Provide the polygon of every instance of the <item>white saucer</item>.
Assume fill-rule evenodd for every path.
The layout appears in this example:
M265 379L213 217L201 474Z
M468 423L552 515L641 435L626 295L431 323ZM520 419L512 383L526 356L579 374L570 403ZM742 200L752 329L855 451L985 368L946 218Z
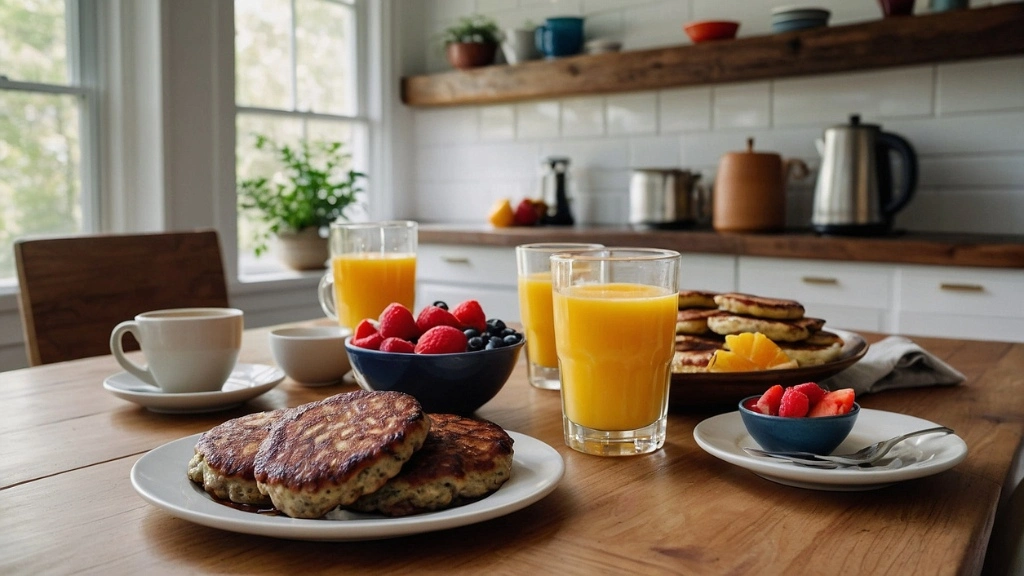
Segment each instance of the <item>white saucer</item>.
M272 389L284 379L285 375L280 369L269 365L239 363L236 367L220 391L189 393L166 393L126 372L117 373L105 379L103 387L117 397L139 404L154 412L167 413L197 413L218 411L233 408Z
M942 436L928 435L909 439L898 445L883 462L884 466L865 468L845 468L829 469L811 468L772 458L752 456L743 451L744 447L760 447L743 425L739 412L731 412L706 419L695 427L693 434L698 445L707 452L725 461L747 469L771 481L801 488L837 491L854 491L881 488L897 482L933 475L951 468L961 462L967 456L967 446L961 438L954 434ZM852 452L867 445L911 431L938 426L938 424L908 415L862 408L853 429L847 438L834 453Z

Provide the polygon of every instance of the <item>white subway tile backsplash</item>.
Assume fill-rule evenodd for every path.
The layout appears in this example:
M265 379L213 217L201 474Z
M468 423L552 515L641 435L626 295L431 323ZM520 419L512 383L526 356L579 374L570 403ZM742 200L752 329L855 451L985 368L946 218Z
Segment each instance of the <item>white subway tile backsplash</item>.
M607 131L609 135L621 135L652 134L657 131L657 94L653 92L639 92L641 93L619 94L606 97Z
M712 123L715 129L739 129L762 128L770 126L771 118L771 91L769 82L748 83L724 85L713 87Z
M476 107L459 107L458 108L417 110L415 114L415 132L417 145L440 145L458 143L472 142L477 139L478 117Z
M928 157L919 159L919 187L949 187L970 188L993 187L1015 187L1024 189L1024 154L998 156L991 155L983 156ZM1024 219L1024 212L1019 214Z
M942 115L961 112L987 111L1013 109L1024 109L1024 57L1014 57L961 63L944 64L937 66L937 114ZM1018 125L1018 130L1024 133L1024 125Z
M622 11L609 11L600 13L587 13L585 17L584 28L585 37L587 40L599 38L621 41L624 34L624 23Z
M631 171L626 169L606 169L590 166L574 171L572 175L573 179L577 182L581 190L585 191L600 190L607 190L624 191L628 190L631 175Z
M602 139L576 139L542 143L540 147L540 157L557 156L568 156L571 162L570 166L574 169L628 169L628 140L621 138L604 138Z
M559 129L560 103L551 101L529 102L516 105L517 128L516 133L517 138L521 140L555 138L559 135Z
M1019 215L1024 213L1024 197L1019 190L962 188L942 190L921 189L904 210L895 217L894 226L899 229L955 233L1004 234L1024 234L1024 220Z
M690 2L677 0L664 0L664 1L633 6L624 11L624 21L623 50L634 50L690 43L682 28L683 24L691 20Z
M463 165L472 150L473 146L461 146L448 145L444 146L428 146L418 148L415 156L416 180L420 182L429 182L433 183L466 180L470 178Z
M908 119L897 119L886 121L882 126L883 130L897 133L909 140L918 154L968 154L1014 152L1024 152L1024 110L1018 112L992 113Z
M622 225L628 223L628 193L616 190L610 191L600 190L574 196L571 206L576 221L581 224L610 225Z
M933 67L914 67L887 70L776 80L773 84L773 126L788 126L804 124L834 124L846 122L851 114L860 114L865 122L873 122L878 119L912 116L926 116L933 112Z
M668 90L664 90L659 93L659 132L663 133L704 130L709 130L711 126L711 113L712 89L708 87L697 87Z
M511 105L501 105L499 106L487 106L479 108L479 131L480 139L486 141L499 141L514 140L516 136L515 108Z
M629 149L629 166L636 168L678 168L681 148L679 137L675 136L654 136L650 137L639 137L631 139Z
M605 133L605 116L604 99L600 97L584 97L562 100L561 105L561 137L577 137L600 136Z

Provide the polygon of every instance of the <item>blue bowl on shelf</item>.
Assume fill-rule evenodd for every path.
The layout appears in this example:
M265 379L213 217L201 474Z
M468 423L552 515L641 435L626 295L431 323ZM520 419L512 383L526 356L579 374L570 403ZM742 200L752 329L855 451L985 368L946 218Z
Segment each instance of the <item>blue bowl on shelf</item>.
M416 398L427 413L471 414L490 400L500 391L513 371L526 339L512 345L494 349L448 354L424 354L385 352L352 346L350 336L345 343L355 378L360 387L367 390L404 392Z
M850 412L836 416L814 417L785 417L768 415L747 407L756 404L761 395L748 396L738 404L741 419L748 432L762 449L773 451L803 451L826 455L836 449L846 438L852 430L860 411L859 405L855 402Z

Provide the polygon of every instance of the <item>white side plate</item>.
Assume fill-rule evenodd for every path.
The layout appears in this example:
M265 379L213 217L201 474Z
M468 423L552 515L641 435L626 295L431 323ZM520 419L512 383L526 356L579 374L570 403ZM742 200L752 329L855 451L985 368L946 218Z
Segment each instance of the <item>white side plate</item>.
M189 393L164 393L158 388L142 381L127 372L121 372L108 377L104 382L103 387L115 396L143 406L155 412L168 413L197 413L218 411L233 408L268 391L276 386L284 379L285 375L279 368L260 364L245 364L239 363L220 391Z

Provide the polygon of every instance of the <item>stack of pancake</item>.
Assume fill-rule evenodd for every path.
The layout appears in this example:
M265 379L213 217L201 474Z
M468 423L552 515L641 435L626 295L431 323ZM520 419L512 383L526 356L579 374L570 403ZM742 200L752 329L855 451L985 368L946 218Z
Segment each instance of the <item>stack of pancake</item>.
M843 340L837 334L822 330L825 320L804 316L804 306L797 301L734 293L720 293L696 290L679 291L679 307L676 326L676 350L672 368L673 372L682 373L706 372L708 364L716 349L727 349L725 335L749 332L760 332L777 344L783 351L801 367L818 365L833 361L841 355Z
M260 507L272 506L282 513L295 518L320 518L336 508L398 516L448 508L478 499L498 489L510 477L514 442L502 428L491 422L449 414L425 414L414 397L398 392L374 392L359 390L293 408L247 415L226 422L201 435L188 466L188 477L218 499Z

